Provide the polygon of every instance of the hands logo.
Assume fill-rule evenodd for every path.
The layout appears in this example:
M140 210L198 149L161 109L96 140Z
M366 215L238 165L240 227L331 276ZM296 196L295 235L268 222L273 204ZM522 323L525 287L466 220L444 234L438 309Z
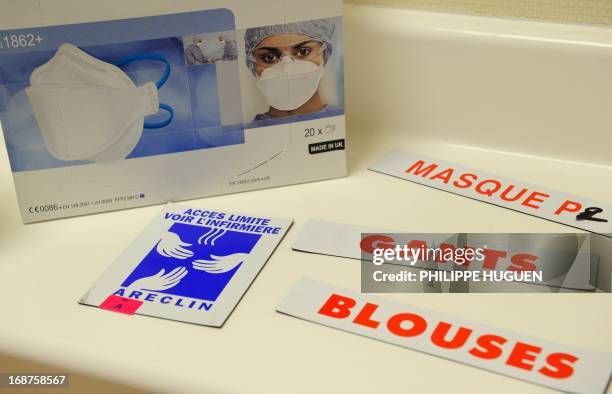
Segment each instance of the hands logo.
M211 301L215 301L242 265L248 263L248 255L259 240L261 234L252 234L199 226L181 223L175 223L159 240L135 269L121 285L132 290L145 290Z

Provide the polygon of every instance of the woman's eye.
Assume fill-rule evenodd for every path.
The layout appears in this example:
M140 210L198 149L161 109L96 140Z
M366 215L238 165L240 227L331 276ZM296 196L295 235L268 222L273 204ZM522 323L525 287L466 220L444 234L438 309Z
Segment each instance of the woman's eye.
M261 56L261 60L266 63L273 63L277 61L277 56L272 54L268 54Z
M302 47L297 51L297 55L301 57L305 57L309 55L311 53L311 49L307 47Z

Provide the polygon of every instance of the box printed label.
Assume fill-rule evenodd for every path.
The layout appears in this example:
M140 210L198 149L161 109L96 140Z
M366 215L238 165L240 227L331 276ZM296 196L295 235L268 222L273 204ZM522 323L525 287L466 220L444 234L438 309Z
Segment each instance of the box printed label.
M0 119L24 223L152 204L345 176L346 168L343 151L314 158L306 151L309 144L321 142L321 136L297 138L304 130L325 129L325 139L344 139L343 22L337 2L320 5L311 19L287 18L287 11L250 20L249 24L237 26L235 15L252 14L249 6L236 1L228 3L226 9L205 1L190 12L99 21L79 22L78 14L86 14L85 5L70 5L76 24L36 27L45 20L31 16L29 28L0 30ZM23 4L23 14L28 14L28 6ZM308 165L314 159L319 165Z

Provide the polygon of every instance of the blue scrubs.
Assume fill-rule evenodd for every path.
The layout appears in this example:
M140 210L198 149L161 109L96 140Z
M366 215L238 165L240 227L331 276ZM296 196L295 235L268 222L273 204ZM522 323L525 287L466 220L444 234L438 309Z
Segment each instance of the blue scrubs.
M197 45L191 43L185 50L185 58L188 65L202 64L206 63L206 59L201 50Z
M237 60L238 57L237 52L237 46L236 41L232 40L227 40L225 44L223 56L224 60Z

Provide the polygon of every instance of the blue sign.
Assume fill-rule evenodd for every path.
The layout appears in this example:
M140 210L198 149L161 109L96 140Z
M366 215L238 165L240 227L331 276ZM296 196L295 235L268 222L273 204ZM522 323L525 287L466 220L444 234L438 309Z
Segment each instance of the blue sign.
M205 227L175 222L160 239L130 275L123 281L122 286L136 290L140 289L203 300L215 301L236 273L245 263L246 259L262 235L232 231L210 227Z

